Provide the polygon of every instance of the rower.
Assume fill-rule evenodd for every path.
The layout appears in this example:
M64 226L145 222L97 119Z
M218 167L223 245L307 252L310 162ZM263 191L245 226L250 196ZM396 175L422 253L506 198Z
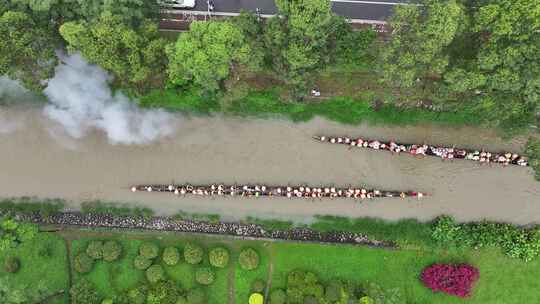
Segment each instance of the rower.
M168 188L168 190L172 192L174 188L173 185L169 185Z
M132 193L133 192L136 192L137 190L137 188L135 186L131 188Z
M147 189L148 192L152 192L152 187L150 186L148 186Z

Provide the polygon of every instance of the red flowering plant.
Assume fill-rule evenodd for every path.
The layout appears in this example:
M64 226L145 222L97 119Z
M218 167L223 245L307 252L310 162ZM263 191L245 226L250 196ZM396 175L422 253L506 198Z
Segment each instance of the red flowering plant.
M471 292L472 286L479 278L479 273L478 269L470 265L464 264L457 265L449 264L434 264L422 270L421 279L423 284L434 292L438 292L440 291L448 294L457 296L462 298L469 297Z

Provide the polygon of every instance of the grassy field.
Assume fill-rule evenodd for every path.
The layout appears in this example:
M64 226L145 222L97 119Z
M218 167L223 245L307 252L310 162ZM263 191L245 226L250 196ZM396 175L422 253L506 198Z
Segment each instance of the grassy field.
M540 273L540 259L527 263L517 259L511 259L503 255L499 249L489 248L474 251L462 249L445 250L407 249L399 250L377 249L346 245L329 245L238 240L233 239L179 234L138 232L127 233L93 232L83 232L75 230L62 233L72 240L72 255L82 248L90 239L116 239L122 243L125 254L124 259L110 264L98 262L96 267L90 274L84 275L97 285L100 293L107 295L135 286L144 277L142 272L131 267L132 258L136 255L140 243L146 240L152 240L163 246L173 245L181 248L188 242L196 242L208 249L219 245L229 248L231 255L229 268L217 271L217 279L208 289L210 303L247 303L251 284L256 278L266 281L271 277L271 288L283 288L286 283L286 274L292 270L297 269L314 271L324 283L334 279L350 280L359 284L373 282L386 289L397 288L401 291L406 303L426 304L431 303L502 303L506 304L519 303L540 303L540 282L536 279ZM464 300L441 294L435 294L423 287L418 278L422 268L436 262L469 263L479 268L480 278L470 299ZM193 266L182 263L173 267L165 267L167 274L185 288L194 287ZM261 264L255 271L243 271L236 262L240 249L246 247L255 248L261 255ZM74 274L75 280L81 275ZM204 263L208 263L206 255Z
M40 233L30 242L23 243L19 247L0 252L0 261L4 262L5 257L12 256L18 257L20 261L20 269L16 274L11 274L4 271L3 266L0 270L0 279L6 279L10 284L18 289L34 289L40 286L47 290L47 295L51 295L57 293L62 290L67 291L69 288L69 276L65 243L61 237L52 233ZM67 298L60 295L59 297L53 297L42 304L54 304L67 303Z

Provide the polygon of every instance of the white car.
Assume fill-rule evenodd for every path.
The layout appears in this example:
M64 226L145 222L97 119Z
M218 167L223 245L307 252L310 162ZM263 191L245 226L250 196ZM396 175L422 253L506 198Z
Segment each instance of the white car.
M173 8L180 8L189 9L194 8L196 4L196 0L161 0L159 2L161 6Z

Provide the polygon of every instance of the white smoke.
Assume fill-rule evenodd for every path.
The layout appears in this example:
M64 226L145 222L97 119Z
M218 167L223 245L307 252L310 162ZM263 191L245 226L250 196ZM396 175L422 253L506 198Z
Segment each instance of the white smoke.
M113 95L108 85L111 78L105 71L98 67L87 63L78 53L68 56L60 56L63 62L57 66L54 78L50 80L44 92L51 104L44 107L44 113L50 118L60 123L69 135L75 138L80 138L86 135L90 130L95 129L105 132L110 142L114 144L144 144L174 133L176 122L172 115L162 110L144 110L139 108L124 95L119 93Z

